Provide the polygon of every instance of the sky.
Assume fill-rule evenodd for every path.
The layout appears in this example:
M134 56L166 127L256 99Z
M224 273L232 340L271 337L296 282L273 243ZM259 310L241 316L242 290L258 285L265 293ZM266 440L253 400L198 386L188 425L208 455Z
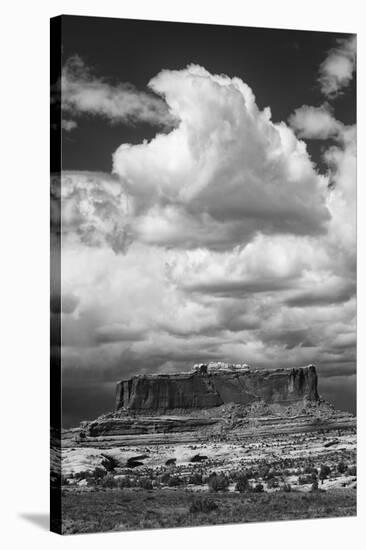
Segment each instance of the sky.
M62 115L62 166L61 189L62 249L61 282L63 420L66 427L113 409L115 382L139 373L188 371L195 362L218 360L248 363L253 368L297 367L313 363L318 369L320 394L338 407L355 413L356 361L356 36L344 34L76 17L65 16L62 25L62 74L54 90L61 89Z

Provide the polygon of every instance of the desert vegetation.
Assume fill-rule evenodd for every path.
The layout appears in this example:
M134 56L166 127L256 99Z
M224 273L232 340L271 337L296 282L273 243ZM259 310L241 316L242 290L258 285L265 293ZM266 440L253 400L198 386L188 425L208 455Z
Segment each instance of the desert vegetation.
M176 460L165 461L157 467L149 467L140 462L139 467L135 467L136 460L128 459L124 465L113 456L103 453L101 463L93 469L83 470L62 477L62 485L99 489L121 489L130 488L148 490L155 490L165 488L184 488L193 492L207 492L213 493L226 492L251 493L285 491L310 491L343 486L355 486L356 474L355 455L344 453L340 460L338 451L329 451L326 456L326 460L322 462L322 457L302 458L278 457L272 460L265 459L247 460L244 467L239 461L234 467L233 462L216 457L207 458L203 461L194 460L183 464L177 464Z
M166 527L313 517L332 517L356 514L357 477L355 439L355 430L338 430L265 436L254 436L242 440L236 434L195 443L167 444L139 446L113 446L111 440L104 447L66 447L63 451L63 475L61 479L65 519L64 524L65 532L86 532L111 530Z
M63 530L64 534L145 528L150 529L156 528L203 525L215 525L227 523L286 520L295 519L355 516L355 498L353 489L333 489L329 491L293 492L247 492L243 493L224 491L197 495L180 487L160 491L137 489L106 489L96 490L75 488L71 490L67 487L63 491Z

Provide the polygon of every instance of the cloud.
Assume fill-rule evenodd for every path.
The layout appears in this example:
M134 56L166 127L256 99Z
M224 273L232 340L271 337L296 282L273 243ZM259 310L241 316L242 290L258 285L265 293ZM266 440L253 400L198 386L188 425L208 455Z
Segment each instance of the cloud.
M102 116L112 123L122 123L133 124L137 122L142 122L167 128L173 127L176 123L163 100L150 93L140 91L128 83L110 84L105 80L94 75L79 56L75 55L69 58L62 69L61 88L62 108L64 112L77 116L84 115ZM65 129L70 131L70 121L66 121Z
M74 312L77 307L79 303L79 298L76 296L72 294L64 294L61 298L61 310L63 313L70 314Z
M325 379L319 377L319 390L321 397L332 403L337 408L341 410L351 411L353 414L357 414L356 407L357 390L356 383L356 374L352 374L347 376L332 376Z
M337 46L328 51L328 55L321 65L319 71L320 76L318 80L321 86L321 90L323 94L329 97L334 97L342 93L342 90L348 86L353 77L356 65L356 34L347 39L343 40L338 40Z
M355 261L356 257L356 195L357 176L356 143L356 126L345 126L338 144L330 146L323 155L324 161L328 164L329 170L330 185L333 191L328 195L328 207L331 214L328 230L329 239L334 247L339 261L338 268L343 269L348 268L354 276L356 269Z
M61 125L63 130L67 131L67 132L71 131L77 127L77 122L73 120L69 119L62 119Z
M50 309L53 314L58 314L60 313L69 314L73 313L76 309L79 303L79 299L76 295L64 293L61 297L56 295L52 295L50 303Z
M144 340L144 335L142 331L136 328L131 327L121 324L113 324L99 327L98 328L95 335L98 343L107 343L116 342L133 341Z
M304 105L296 110L289 118L289 124L295 131L300 138L315 139L319 139L323 140L331 138L336 138L343 129L343 124L338 121L333 117L332 113L327 105L316 107Z
M185 290L207 294L230 295L235 296L269 292L288 291L301 284L301 277L305 271L317 271L327 270L331 261L324 247L319 245L318 239L291 235L275 235L271 236L259 234L245 247L236 247L230 251L224 252L216 252L201 249L188 252L169 264L169 274L173 282L181 281Z
M103 173L83 172L70 172L64 171L61 178L61 192L60 199L53 201L54 219L61 214L61 226L63 235L73 235L89 246L99 246L103 244L110 246L115 253L125 253L132 239L128 221L128 197L123 186L118 177ZM59 184L57 179L50 185L56 189Z
M309 347L315 347L316 345L312 337L311 333L312 331L308 329L292 329L286 330L271 329L262 332L261 337L262 341L270 345L278 344L282 344L288 349L292 349L298 346Z
M198 283L184 286L184 289L195 292L212 294L222 296L230 296L251 294L255 293L274 292L281 290L288 289L291 282L283 278L277 281L274 279L264 279L255 281L235 280L225 280L209 281L205 283Z
M348 375L355 371L356 298L356 129L333 120L328 107L301 107L293 116L295 130L309 137L325 136L333 141L323 154L329 172L323 177L317 173L303 143L287 125L272 123L269 110L259 111L252 90L240 80L211 74L199 67L192 66L182 71L163 71L150 84L165 99L169 110L181 122L168 133L137 145L122 144L114 154L114 174L82 172L63 172L61 189L55 177L53 187L54 221L62 220L62 285L64 295L77 296L77 306L64 315L62 339L63 375L67 385L79 380L94 383L112 382L137 373L188 370L193 363L210 359L247 362L257 368L293 367L315 362L323 379L337 374Z
M136 237L145 243L185 248L206 247L213 249L225 249L248 242L259 231L267 233L321 234L330 215L326 206L325 181L314 169L303 142L298 140L291 129L284 124L273 124L269 108L259 111L252 91L241 79L211 74L202 67L192 65L181 71L161 71L149 84L154 91L164 97L172 114L180 121L178 127L166 135L158 135L150 141L136 145L122 144L113 155L113 170L124 181L131 200Z
M355 295L355 281L345 281L340 279L333 281L325 281L323 284L309 290L299 292L285 301L287 305L295 307L307 307L339 303L345 302Z

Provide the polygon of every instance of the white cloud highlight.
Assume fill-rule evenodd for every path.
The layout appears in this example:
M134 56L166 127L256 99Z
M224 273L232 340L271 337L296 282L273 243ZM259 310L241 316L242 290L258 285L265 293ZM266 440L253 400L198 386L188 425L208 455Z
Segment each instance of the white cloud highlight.
M338 41L338 45L329 52L327 57L320 66L319 73L320 73L319 80L323 94L329 97L334 97L341 93L343 89L347 87L352 79L356 64L356 48L357 50L356 36L355 35L347 39Z
M316 107L304 105L296 110L289 118L289 124L300 138L315 139L323 139L321 140L337 137L344 127L342 123L338 121L333 117L332 113L327 105Z
M304 145L285 124L273 124L269 108L259 111L251 90L241 79L211 74L201 67L193 65L182 71L163 71L150 82L151 89L165 98L171 112L180 121L178 127L166 135L157 135L153 140L137 145L122 144L115 153L113 160L114 171L124 181L132 202L135 218L135 230L138 238L146 243L188 248L203 246L215 249L223 249L248 242L257 231L272 233L319 234L323 232L329 216L326 206L326 183L314 170Z

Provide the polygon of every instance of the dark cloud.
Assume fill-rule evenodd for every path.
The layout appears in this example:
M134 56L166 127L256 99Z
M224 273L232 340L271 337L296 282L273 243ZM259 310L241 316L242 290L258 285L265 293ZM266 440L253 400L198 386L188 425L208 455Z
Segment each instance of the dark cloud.
M329 378L337 376L348 376L356 374L356 357L354 356L349 358L345 357L340 358L334 355L328 358L322 357L319 363L317 363L319 378Z
M68 428L77 426L81 421L94 419L107 411L113 410L115 402L115 384L106 382L104 383L85 380L81 383L72 379L62 383L62 407L63 411L62 418L62 424L63 428Z
M294 296L285 300L286 305L293 307L307 307L329 305L341 303L348 301L355 295L355 282L346 283L342 283L338 288L326 288L326 286L319 289L315 288L311 290L303 292L299 292Z
M347 376L334 376L326 378L319 377L318 388L319 386L319 392L322 398L331 403L338 409L347 411L356 414L357 410L357 393L356 378L355 374Z
M311 335L311 331L307 329L294 329L288 330L284 329L282 330L276 329L278 330L260 331L259 335L262 341L271 345L277 344L285 346L288 349L292 349L298 346L307 347L315 347L316 345Z
M96 329L95 334L95 339L97 343L106 343L121 342L136 341L143 340L146 335L141 329L136 329L117 324L115 325L109 325L100 327Z
M212 281L188 284L183 287L186 291L219 296L224 297L237 297L251 295L257 293L274 292L284 290L288 290L293 284L290 278L274 279L276 278L269 279L264 278L250 281L240 280L226 280Z

